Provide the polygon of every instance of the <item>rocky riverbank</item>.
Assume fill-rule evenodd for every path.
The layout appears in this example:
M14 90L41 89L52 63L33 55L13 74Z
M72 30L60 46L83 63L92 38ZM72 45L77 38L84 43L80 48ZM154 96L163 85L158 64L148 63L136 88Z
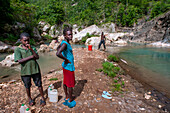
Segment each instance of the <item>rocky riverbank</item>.
M0 84L0 112L4 113L8 113L10 112L14 113L18 113L20 107L23 103L30 107L32 112L37 113L54 113L58 112L63 113L68 112L73 113L82 112L86 113L91 112L95 112L95 113L99 112L103 113L104 112L111 113L116 112L114 113L121 112L149 112L153 113L160 112L169 112L165 108L165 104L159 102L155 96L149 91L145 91L142 84L133 79L128 75L124 74L116 75L121 78L126 82L121 92L112 92L113 84L113 80L109 77L103 73L95 70L102 67L102 62L107 59L107 55L105 52L96 50L89 51L85 48L78 48L73 50L75 58L75 63L76 71L75 69L76 80L76 84L74 90L75 101L77 102L77 106L71 109L67 107L62 104L64 97L64 93L62 87L62 70L53 70L49 71L49 74L43 75L42 78L45 96L47 105L43 107L40 106L40 96L36 86L33 84L31 88L32 94L33 99L34 98L36 103L33 107L29 106L26 97L25 89L23 84L20 79L13 81L7 82ZM59 101L56 103L50 103L47 97L47 89L50 84L54 84L54 87L58 90L59 96ZM112 99L109 100L104 98L101 96L103 91L109 91L112 95ZM58 78L58 80L50 81L51 78ZM118 66L115 62L114 64Z

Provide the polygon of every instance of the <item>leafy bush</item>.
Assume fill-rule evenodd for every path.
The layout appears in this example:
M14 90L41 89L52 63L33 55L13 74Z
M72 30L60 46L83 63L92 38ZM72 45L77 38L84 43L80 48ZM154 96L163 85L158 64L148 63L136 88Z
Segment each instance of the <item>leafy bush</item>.
M0 37L0 41L4 41L15 42L18 40L18 37L10 33L6 35L8 36L6 38L2 37Z
M35 40L31 38L30 41L31 46L32 45L36 45L36 44Z
M120 60L115 56L113 55L109 55L107 59L110 61L117 62Z
M105 62L102 64L103 68L103 72L109 76L114 78L116 75L115 70L114 72L114 68L115 68L113 64L108 62Z
M158 1L153 4L153 8L151 12L151 19L157 16L158 15L163 13L169 10L170 8L170 4L165 4L164 1Z

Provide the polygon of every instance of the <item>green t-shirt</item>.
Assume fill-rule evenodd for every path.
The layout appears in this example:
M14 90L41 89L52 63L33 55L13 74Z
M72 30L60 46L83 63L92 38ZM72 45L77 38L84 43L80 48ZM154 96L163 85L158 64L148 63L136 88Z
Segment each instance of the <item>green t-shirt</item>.
M30 75L38 73L40 73L40 69L38 64L36 60L32 59L28 61L21 64L21 76ZM27 49L29 50L25 50L25 49L21 47L21 45L17 47L14 51L14 61L17 62L18 62L18 60L25 58L29 56L33 55L31 51L32 50ZM36 48L31 46L33 50L37 53L37 52Z

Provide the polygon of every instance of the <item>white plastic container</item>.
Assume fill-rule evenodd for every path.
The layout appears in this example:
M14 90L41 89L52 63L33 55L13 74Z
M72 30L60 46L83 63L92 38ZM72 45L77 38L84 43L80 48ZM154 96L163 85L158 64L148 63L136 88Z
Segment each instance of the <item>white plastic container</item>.
M54 87L52 83L48 88L48 98L50 94L50 89L54 89Z
M58 93L57 89L54 89L50 91L49 100L51 102L58 102Z
M25 113L26 108L25 107L23 103L20 108L20 113Z
M26 113L31 113L30 109L28 107L25 112Z

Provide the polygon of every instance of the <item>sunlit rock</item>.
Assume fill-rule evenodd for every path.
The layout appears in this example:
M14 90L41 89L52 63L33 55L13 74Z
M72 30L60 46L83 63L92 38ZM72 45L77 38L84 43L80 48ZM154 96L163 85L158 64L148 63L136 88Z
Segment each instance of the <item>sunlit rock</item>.
M14 53L10 55L9 55L2 61L0 63L2 66L11 67L18 64L18 63L14 61Z

